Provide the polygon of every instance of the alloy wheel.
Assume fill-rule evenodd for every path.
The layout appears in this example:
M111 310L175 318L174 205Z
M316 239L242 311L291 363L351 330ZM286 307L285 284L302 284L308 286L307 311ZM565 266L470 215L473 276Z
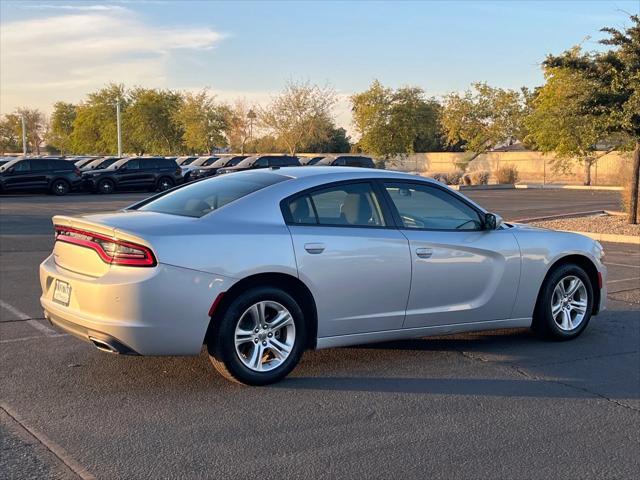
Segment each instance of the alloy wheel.
M564 331L571 331L579 327L586 315L588 306L588 294L585 286L581 279L575 276L566 276L560 280L554 289L551 301L551 312L555 322L560 329Z
M240 360L248 368L257 372L269 371L279 367L287 360L294 346L296 334L295 325L292 315L283 305L274 301L261 301L252 305L242 314L235 328L235 349Z

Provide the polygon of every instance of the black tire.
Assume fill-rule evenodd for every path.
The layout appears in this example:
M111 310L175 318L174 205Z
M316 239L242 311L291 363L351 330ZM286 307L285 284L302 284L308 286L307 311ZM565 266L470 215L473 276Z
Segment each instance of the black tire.
M108 179L103 179L98 182L97 187L97 191L102 194L110 194L114 192L115 190L115 184L112 180Z
M288 375L295 367L299 361L304 351L307 331L302 310L295 299L286 292L278 288L268 287L256 287L243 292L230 303L219 318L211 320L218 322L211 330L210 336L207 340L207 345L210 361L219 373L229 380L238 383L257 386L271 384L279 381ZM276 368L266 371L255 371L246 366L240 358L235 345L235 331L245 312L253 305L263 301L276 302L286 308L292 317L295 328L295 339L288 357Z
M174 180L172 178L168 177L162 177L158 180L157 185L157 190L162 191L168 190L168 189L172 188L175 184Z
M69 183L65 180L57 179L51 185L50 189L51 193L57 196L63 196L69 193L70 189Z
M585 330L590 320L593 309L594 296L593 287L590 279L586 272L580 267L574 264L565 264L557 267L548 275L541 289L535 309L532 326L533 330L548 339L564 341L576 338ZM587 298L584 316L577 326L567 329L561 327L562 320L561 313L558 322L554 317L552 310L552 303L554 299L554 291L562 279L568 279L575 277L581 281L585 288Z

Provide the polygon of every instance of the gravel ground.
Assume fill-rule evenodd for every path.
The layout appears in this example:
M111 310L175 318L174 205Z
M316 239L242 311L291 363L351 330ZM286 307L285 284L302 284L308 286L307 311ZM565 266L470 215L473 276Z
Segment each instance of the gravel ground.
M536 222L532 222L530 225L557 230L565 230L609 234L640 236L640 224L632 225L628 224L625 216L609 215L602 215L598 216L578 217Z

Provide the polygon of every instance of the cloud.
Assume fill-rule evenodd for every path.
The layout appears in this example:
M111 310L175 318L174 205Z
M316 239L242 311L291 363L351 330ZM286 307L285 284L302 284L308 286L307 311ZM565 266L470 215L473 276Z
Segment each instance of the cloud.
M104 5L28 5L58 11L49 16L2 23L0 34L0 87L2 100L0 111L5 113L23 105L49 110L55 100L79 101L85 94L110 82L166 88L172 56L188 52L207 55L225 36L207 27L167 28L146 25L138 19L134 12L122 6Z

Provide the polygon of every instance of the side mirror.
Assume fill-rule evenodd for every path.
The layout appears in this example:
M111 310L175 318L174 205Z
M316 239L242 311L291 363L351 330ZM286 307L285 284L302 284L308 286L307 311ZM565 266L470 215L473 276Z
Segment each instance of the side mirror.
M494 230L499 229L503 222L503 220L501 216L497 214L493 213L486 213L484 217L484 230Z

